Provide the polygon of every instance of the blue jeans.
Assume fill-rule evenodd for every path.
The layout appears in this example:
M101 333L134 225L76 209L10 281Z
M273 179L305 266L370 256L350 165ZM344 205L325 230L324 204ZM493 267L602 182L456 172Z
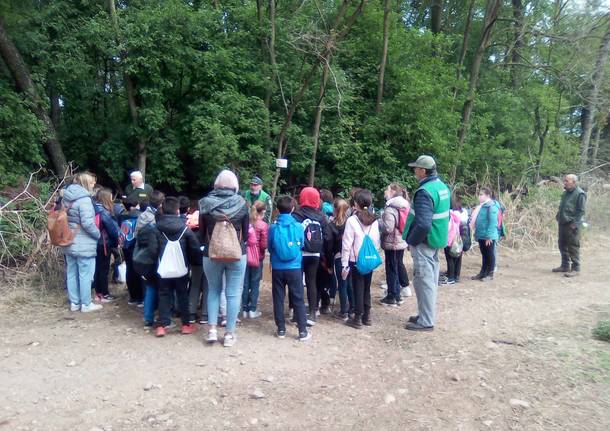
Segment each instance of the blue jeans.
M65 255L66 261L66 281L69 299L72 304L85 306L89 306L91 302L91 288L95 270L95 257L77 257L69 255Z
M339 292L340 308L340 313L344 314L349 312L353 312L354 307L354 303L353 292L351 284L351 272L347 279L343 280L341 276L342 268L341 262L341 258L336 258L334 262L335 276L337 283Z
M237 317L239 312L240 305L247 260L245 253L238 262L225 262L213 261L208 257L203 257L203 266L208 282L208 296L207 300L208 318L211 325L215 324L218 320L218 312L220 304L220 300L223 284L223 276L226 280L227 317L226 332L233 333L235 330Z
M144 310L144 321L147 323L154 323L154 314L158 307L159 303L159 293L157 283L157 281L144 281L145 286Z
M261 282L263 267L262 261L259 267L246 266L242 297L242 305L243 311L256 311L259 294L260 280Z

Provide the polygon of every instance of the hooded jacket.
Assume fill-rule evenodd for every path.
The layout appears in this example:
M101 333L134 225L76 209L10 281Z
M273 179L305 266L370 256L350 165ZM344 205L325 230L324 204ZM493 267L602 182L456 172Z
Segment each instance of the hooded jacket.
M118 246L119 234L119 227L116 220L110 212L99 202L94 202L95 215L100 214L100 237L98 241L98 247L103 248L106 256L110 253L110 249Z
M399 210L406 210L407 215L410 210L410 204L403 196L397 196L390 199L386 202L386 206L382 216L380 225L381 233L381 243L383 250L403 250L407 248L407 244L403 237L399 227Z
M95 223L95 212L92 200L91 195L86 189L77 184L71 184L65 190L63 197L63 204L68 208L67 213L70 230L77 231L73 241L69 246L62 247L63 253L74 257L95 257L97 254L97 244L101 234Z
M200 244L194 232L187 228L185 221L179 215L161 215L156 224L158 244L158 258L160 259L164 251L167 244L168 240L173 241L177 240L184 231L180 241L181 248L185 261L189 265L201 265L201 255Z
M301 234L300 238L297 238L297 241L304 242L304 234L301 225L289 214L280 214L275 223L272 224L269 229L268 243L268 247L270 255L271 265L273 270L281 270L302 269L302 257L299 253L294 260L287 262L279 260L273 247L275 234L278 225L285 226L292 224L298 225L301 229L297 229Z
M350 262L355 263L364 240L365 235L368 234L378 250L380 246L380 234L378 221L376 219L368 226L362 216L362 212L357 210L356 214L349 217L346 222L342 242L341 263L343 267L348 267Z
M232 189L226 189L220 188L215 189L199 201L199 236L201 244L204 245L203 256L208 258L208 245L217 221L222 220L227 217L233 225L240 240L242 251L242 255L246 253L246 247L249 225L249 218L247 205L245 199Z

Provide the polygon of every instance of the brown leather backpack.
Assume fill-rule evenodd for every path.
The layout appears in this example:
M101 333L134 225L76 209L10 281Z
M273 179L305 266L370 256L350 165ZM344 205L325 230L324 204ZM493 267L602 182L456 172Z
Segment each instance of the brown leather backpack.
M226 217L216 221L213 232L209 241L209 250L208 255L211 260L225 262L232 262L239 261L242 256L241 240L238 236L235 228L229 218Z
M68 217L67 213L71 206L71 205L67 207L62 204L58 210L54 209L51 210L48 215L47 227L51 244L58 246L68 246L73 242L78 230L72 231L69 226Z

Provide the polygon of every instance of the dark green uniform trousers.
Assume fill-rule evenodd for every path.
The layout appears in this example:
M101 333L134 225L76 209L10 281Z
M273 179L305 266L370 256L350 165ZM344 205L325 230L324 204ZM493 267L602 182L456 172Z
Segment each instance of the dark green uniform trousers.
M558 246L561 254L561 265L562 267L576 271L580 270L580 260L579 256L580 242L580 228L572 229L569 224L559 224Z

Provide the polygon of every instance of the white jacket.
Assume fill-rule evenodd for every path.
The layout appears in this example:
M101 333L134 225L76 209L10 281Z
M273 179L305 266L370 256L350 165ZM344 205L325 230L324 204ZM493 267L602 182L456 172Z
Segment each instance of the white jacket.
M372 240L377 250L380 248L380 234L378 221L376 220L369 226L363 225L356 215L352 215L347 219L343 236L342 243L341 263L343 267L348 267L350 262L354 263L357 261L357 257L363 242L365 234L368 234Z

